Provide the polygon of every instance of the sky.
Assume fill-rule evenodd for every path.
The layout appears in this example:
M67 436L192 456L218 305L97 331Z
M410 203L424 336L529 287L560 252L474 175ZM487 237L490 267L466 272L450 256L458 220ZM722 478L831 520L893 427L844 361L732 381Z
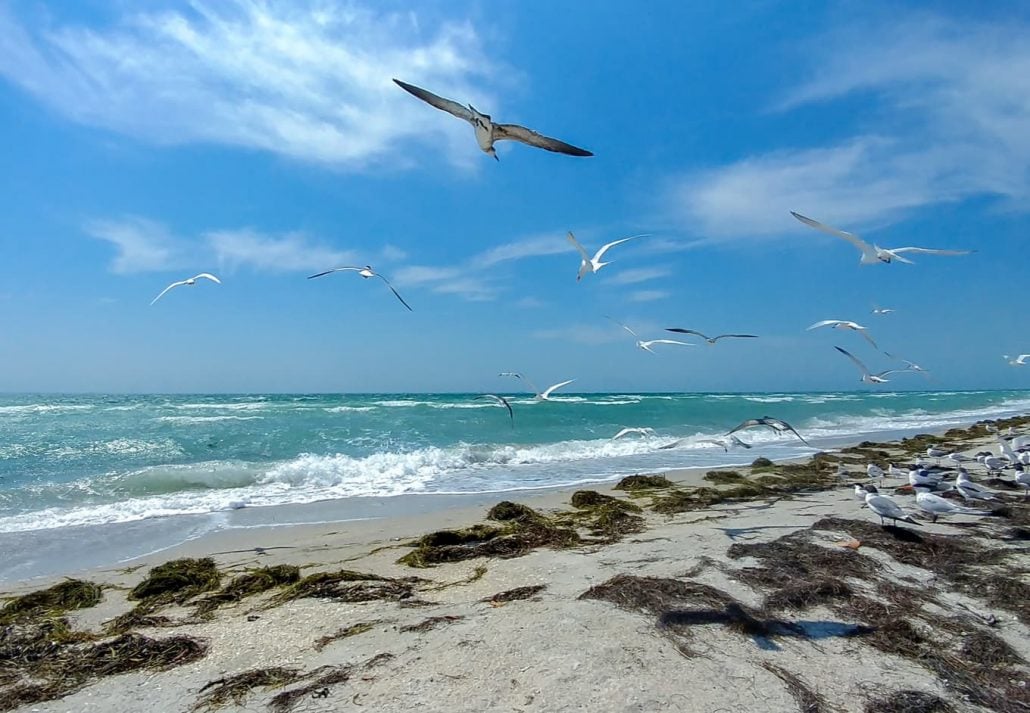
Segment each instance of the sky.
M1001 356L1029 352L1030 162L1030 7L1021 2L752 2L728 3L634 2L444 2L0 0L0 255L0 392L378 392L511 390L500 371L521 371L538 384L576 378L569 391L777 391L870 389L833 345L843 346L877 371L899 365L851 332L805 329L821 319L848 319L866 325L880 348L930 369L932 379L901 373L883 388L1030 388L1030 367L1010 367ZM595 152L590 158L563 156L507 141L498 144L499 162L479 150L470 125L421 102L392 83L394 77ZM794 221L792 209L881 245L975 250L966 256L914 256L916 264L860 266L854 246ZM665 327L757 334L761 338L642 350L608 317L628 325L644 339L671 337ZM570 230L589 250L628 235L647 234L607 253L614 263L577 283L579 257L565 238ZM380 282L349 273L304 279L331 266L367 264L383 274L414 308L408 313ZM149 305L166 284L201 272L214 272L223 282L178 289ZM874 305L897 311L873 316Z

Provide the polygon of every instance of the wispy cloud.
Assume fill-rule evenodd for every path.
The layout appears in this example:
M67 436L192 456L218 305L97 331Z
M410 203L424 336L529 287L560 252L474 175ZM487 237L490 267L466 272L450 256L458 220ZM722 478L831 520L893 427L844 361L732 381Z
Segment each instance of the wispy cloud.
M110 267L112 272L120 274L165 270L175 266L179 242L163 224L136 216L128 216L117 220L97 220L88 222L84 227L85 232L93 237L112 243L117 251Z
M815 105L865 91L870 109L852 137L828 146L787 148L747 157L729 165L693 173L676 182L669 196L681 219L706 236L724 239L778 234L794 229L787 210L798 210L845 227L865 224L923 206L981 195L997 196L1025 209L1030 195L1030 176L1025 169L1030 156L1030 27L1020 23L974 25L925 14L832 32L810 44L811 75L777 103L778 111L816 110Z
M479 268L491 267L504 262L515 261L533 257L545 256L563 253L576 249L557 232L545 235L533 236L504 244L483 252L473 257L468 263Z
M622 270L614 275L609 277L605 280L608 284L615 285L631 285L656 279L669 276L671 273L671 269L662 267L646 267L642 268L631 268Z
M338 6L316 0L286 3L194 0L187 9L151 10L123 16L108 27L54 24L47 15L21 20L9 6L0 7L0 74L70 119L159 143L211 142L262 150L296 159L354 169L398 157L399 144L418 137L451 146L451 157L460 162L470 160L477 151L466 126L443 120L390 82L394 76L426 85L441 93L496 107L494 100L473 82L491 70L474 27L466 22L446 22L424 32L416 12L391 13L349 2Z
M665 290L638 290L630 293L627 299L631 302L640 303L660 300L668 298L671 293Z
M208 232L201 237L210 249L220 268L232 270L242 267L250 268L259 271L291 271L328 269L343 264L353 264L359 261L353 252L337 250L315 243L300 233L291 233L280 236L269 235L250 229L240 229Z

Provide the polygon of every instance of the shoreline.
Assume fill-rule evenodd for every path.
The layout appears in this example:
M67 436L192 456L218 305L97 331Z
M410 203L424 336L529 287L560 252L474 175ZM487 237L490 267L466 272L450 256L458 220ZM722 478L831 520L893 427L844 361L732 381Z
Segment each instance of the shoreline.
M1004 506L990 518L962 515L935 523L882 528L850 493L869 460L908 462L930 444L952 444L971 454L998 441L980 425L896 442L865 442L798 461L738 468L623 479L618 488L519 494L516 504L485 497L490 504L380 520L227 530L136 560L131 567L93 567L86 582L51 577L54 587L40 591L41 581L26 582L6 594L30 595L0 610L0 710L47 713L73 709L127 712L146 708L173 711L412 710L774 710L884 712L935 700L956 710L1015 712L1030 703L1030 555L1022 544L1030 534L1030 507L1016 491L997 490ZM884 694L912 705L881 707ZM913 500L899 492L894 499L911 511ZM845 483L835 475L839 464L850 473ZM1009 419L1026 431L1030 418Z
M692 486L703 485L702 475L711 470L747 468L758 454L738 449L739 462L683 468L638 471L578 480L574 483L465 493L420 492L383 496L360 496L250 507L195 514L178 514L123 522L81 525L0 533L0 549L6 553L4 569L0 569L0 591L34 585L63 576L73 576L99 568L117 568L162 557L168 553L201 551L206 541L240 542L262 531L330 526L353 528L356 534L404 532L406 523L453 522L505 498L536 503L545 508L559 507L574 491L590 487L608 492L613 484L630 474L662 474L679 483ZM888 443L923 433L940 435L951 429L974 426L974 421L932 429L902 428L822 439L824 448L810 454L771 459L777 464L805 462L818 452L837 452L877 436ZM764 442L755 447L767 451L785 444ZM271 536L272 540L282 537L282 532Z

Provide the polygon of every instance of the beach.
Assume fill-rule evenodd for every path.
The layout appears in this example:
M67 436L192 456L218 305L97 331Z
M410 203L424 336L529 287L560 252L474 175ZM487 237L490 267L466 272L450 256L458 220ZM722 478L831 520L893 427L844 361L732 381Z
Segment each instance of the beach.
M788 711L1025 710L1030 704L1030 586L1026 545L1030 514L1021 492L980 476L999 496L987 517L967 515L884 528L852 493L852 482L866 482L866 463L908 463L934 444L972 454L996 448L998 437L980 425L895 442L854 444L805 459L746 467L679 471L607 484L478 496L463 504L395 517L218 530L117 566L72 569L5 587L9 596L25 595L76 578L102 587L79 608L42 604L4 622L3 709L25 711L244 710L609 711ZM158 589L153 569L171 562L172 589ZM912 496L903 490L893 497L910 512L915 512ZM1030 417L998 421L1024 433ZM900 480L880 486L891 495ZM93 662L81 672L73 661Z

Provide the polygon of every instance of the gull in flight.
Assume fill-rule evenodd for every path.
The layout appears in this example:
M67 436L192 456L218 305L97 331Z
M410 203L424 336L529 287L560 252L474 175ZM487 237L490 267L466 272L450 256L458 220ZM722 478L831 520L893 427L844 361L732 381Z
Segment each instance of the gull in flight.
M911 371L919 373L927 379L931 378L930 372L926 369L915 363L909 360L899 357L887 352L883 352L885 356L894 359L896 359L906 364L906 369L901 371Z
M936 522L938 517L942 515L958 514L977 515L984 515L989 514L988 511L978 510L957 505L946 499L932 493L921 490L916 495L916 499L917 507L930 515L932 522Z
M866 265L882 263L890 263L895 261L910 264L914 264L912 260L903 257L902 253L932 254L943 255L966 255L974 251L966 250L945 250L914 247L882 248L876 245L867 243L856 235L826 225L792 211L792 215L802 223L828 234L843 238L851 243L860 250L862 254L860 264Z
M655 429L648 427L628 427L622 429L609 440L616 440L630 434L636 434L645 437L655 435Z
M909 522L910 524L920 525L920 523L902 509L893 499L879 494L875 486L867 485L866 488L865 503L872 511L880 517L882 526L885 518L891 520L896 524L899 521Z
M738 447L746 449L752 449L752 445L743 441L735 435L729 435L729 437L724 439L704 439L693 441L689 438L679 439L673 442L658 447L658 449L672 449L686 442L705 443L716 445L723 448L727 453L731 448Z
M1009 365L1016 366L1023 366L1027 364L1028 360L1030 360L1030 354L1021 354L1014 358L1013 358L1008 355L1003 355L1003 358L1007 361Z
M822 327L829 326L834 329L843 329L856 331L864 337L874 348L878 349L877 345L868 333L867 328L852 321L831 319L827 319L815 323L806 328L806 332Z
M156 297L152 300L151 305L155 303L168 292L174 288L181 286L192 286L196 284L197 280L203 278L212 281L217 284L221 284L221 281L215 276L209 273L202 273L190 278L172 283L168 286Z
M503 372L498 375L516 378L525 382L535 393L535 399L538 401L548 401L552 392L569 384L574 382L575 378L552 385L542 392L539 391L536 386L520 373L512 372Z
M893 373L899 373L913 371L912 369L892 369L883 371L873 375L864 364L856 357L849 352L839 346L835 346L835 348L854 362L862 374L861 381L866 383L875 384L886 383L889 381L886 376Z
M494 123L489 115L481 113L469 104L467 107L456 102L439 96L419 87L394 79L396 84L414 96L436 108L451 114L470 123L474 129L477 142L481 150L499 160L494 147L494 142L502 140L513 140L550 151L575 156L587 157L594 156L591 152L553 138L547 137L520 125Z
M513 410L509 402L505 397L492 394L484 394L474 398L477 400L486 399L491 399L498 405L506 408L510 417L512 428L514 427L514 421Z
M597 273L603 267L609 265L613 261L605 262L600 262L603 255L611 248L627 241L648 236L644 234L632 236L613 241L604 245L591 257L581 244L577 240L570 230L567 235L567 240L574 246L581 256L581 264L577 276L577 281L579 281L587 274Z
M766 427L770 428L777 433L787 432L788 431L792 433L800 440L807 445L810 445L791 425L782 420L769 417L761 417L763 418L751 419L746 420L725 434L729 436L738 431L755 427Z
M626 325L619 322L610 317L606 317L610 320L621 327L633 336L636 340L636 347L653 354L655 353L651 347L656 344L665 344L687 346L695 346L692 344L682 341L667 339L641 340L637 334L630 328Z
M873 315L877 315L881 316L895 312L896 310L892 308L886 308L874 307L871 312Z
M409 311L413 311L411 307L399 294L388 280L381 274L374 271L371 266L364 266L366 267L348 266L337 267L309 276L308 279L313 279L337 272L346 271L350 271L357 272L361 277L366 279L374 277L380 278L397 298Z
M714 345L719 339L730 338L757 338L757 335L743 334L724 334L713 337L710 337L698 331L681 328L666 328L666 331L685 334L692 334L700 337L710 345Z

